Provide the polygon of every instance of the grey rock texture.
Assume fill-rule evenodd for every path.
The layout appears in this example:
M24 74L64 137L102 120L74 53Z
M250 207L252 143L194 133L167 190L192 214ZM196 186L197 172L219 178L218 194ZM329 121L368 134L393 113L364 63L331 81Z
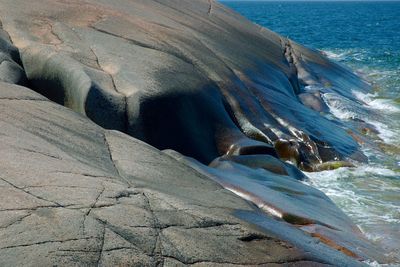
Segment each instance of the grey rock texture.
M323 116L329 105L328 99L345 99L349 103L357 103L350 90L369 90L368 85L344 68L329 61L321 55L249 22L214 0L78 0L6 0L0 2L0 266L279 266L364 266L363 260L385 261L382 253L365 239L355 224L321 192L302 183L306 176L286 160L305 170L320 170L351 159L365 160L357 144L358 132L349 133L340 122Z
M234 216L235 209L253 213L258 212L250 204L224 189L207 177L147 144L118 132L105 130L70 110L54 103L24 87L0 83L0 171L0 189L1 193L0 210L0 266L69 266L73 265L126 266L228 265L259 265L287 263L305 264L332 263L336 256L349 265L356 265L354 261L332 250L332 259L325 259L296 247L287 242L255 228Z
M268 30L251 23L214 0L138 0L132 1L88 0L82 1L31 0L28 5L22 0L1 0L0 5L0 15L5 29L21 52L22 63L29 81L30 87L54 101L85 115L101 126L125 132L160 149L173 149L208 164L218 156L226 154L272 154L274 146L281 158L291 160L301 168L311 170L320 163L331 160L366 160L359 151L357 142L340 126L340 122L326 119L319 113L325 106L312 96L330 93L356 101L350 90L369 90L368 86L349 71L329 61L319 53L307 49ZM306 86L313 86L315 92L306 94Z

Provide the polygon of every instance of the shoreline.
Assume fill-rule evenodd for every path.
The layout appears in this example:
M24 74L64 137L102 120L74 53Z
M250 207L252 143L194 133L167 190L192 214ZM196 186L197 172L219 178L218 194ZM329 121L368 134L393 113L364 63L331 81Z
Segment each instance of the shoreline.
M149 266L202 265L212 264L253 265L273 264L363 266L366 261L390 262L378 247L368 241L351 219L322 192L301 182L308 179L301 171L330 169L368 160L361 147L371 138L362 129L373 130L366 121L353 119L356 127L350 129L342 120L324 117L334 104L355 105L358 101L352 90L371 92L370 85L342 66L299 44L252 23L215 1L158 1L84 2L54 2L50 0L36 0L28 7L21 1L0 0L0 67L0 94L1 122L0 187L6 199L0 202L0 213L11 220L0 220L0 265L25 265L29 263L42 265L78 263L92 265L136 264ZM358 111L370 114L363 106ZM23 252L27 258L17 258Z

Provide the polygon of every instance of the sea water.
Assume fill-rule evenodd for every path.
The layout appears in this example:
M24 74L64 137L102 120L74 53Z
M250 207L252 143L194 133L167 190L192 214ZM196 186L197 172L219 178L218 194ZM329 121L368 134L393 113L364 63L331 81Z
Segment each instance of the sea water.
M370 94L352 93L364 102L367 108L379 114L378 118L364 116L362 119L374 125L379 132L378 137L390 146L385 146L385 152L366 146L362 149L369 158L369 164L360 165L355 168L344 168L316 173L306 173L311 178L308 182L324 192L353 219L368 238L383 248L392 259L400 266L400 2L298 2L262 2L223 2L254 22L304 45L324 52L329 58L346 66L369 82L373 89ZM338 102L330 107L333 115L344 120L356 116L346 109Z

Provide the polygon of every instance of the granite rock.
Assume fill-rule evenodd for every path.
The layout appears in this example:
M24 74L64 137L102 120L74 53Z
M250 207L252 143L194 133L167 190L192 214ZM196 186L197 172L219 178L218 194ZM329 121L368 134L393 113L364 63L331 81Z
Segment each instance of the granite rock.
M244 265L278 266L364 266L363 260L385 261L383 254L368 241L346 215L323 193L300 181L308 179L298 168L314 171L338 165L349 166L348 160L367 160L359 149L358 133L350 133L340 121L326 118L324 113L339 100L346 105L368 113L351 93L352 90L369 91L369 86L344 67L331 62L322 55L250 22L214 0L31 0L0 0L0 266L240 266Z

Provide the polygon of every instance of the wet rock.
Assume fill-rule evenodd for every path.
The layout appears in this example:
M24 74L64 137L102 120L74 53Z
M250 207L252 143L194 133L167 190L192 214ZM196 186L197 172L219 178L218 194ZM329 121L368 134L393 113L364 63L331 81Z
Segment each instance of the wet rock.
M284 160L290 161L296 165L300 163L300 155L299 148L300 148L299 144L295 141L291 140L290 141L284 140L279 140L275 142L274 146L276 150L279 157Z
M253 202L262 209L271 214L294 224L304 225L316 223L337 229L354 231L359 232L358 229L345 214L336 207L331 200L318 190L308 186L286 175L280 175L261 169L252 169L236 163L228 161L219 161L213 163L213 168L207 167L193 161L191 162L183 161L211 177L226 188Z
M316 166L315 171L336 170L334 169L336 169L344 167L355 167L355 165L350 162L338 161L333 161L331 162L326 162Z
M300 238L305 243L310 237L318 240L322 243L311 241L317 245L314 245L306 250L314 254L326 250L325 245L346 255L361 260L366 260L372 258L382 262L388 260L383 255L383 251L368 242L355 224L341 211L336 207L332 201L319 191L294 179L286 174L281 175L260 168L250 169L241 164L248 165L252 168L262 161L250 161L256 165L247 164L247 159L242 156L227 159L223 158L216 160L208 168L193 159L186 158L176 152L165 151L170 155L208 176L229 190L258 206L263 212L276 220L275 222L270 222L278 225L276 230L270 227L265 229L269 233L273 232L277 235L289 240ZM247 220L258 225L257 220L263 221L262 214L249 214L240 218L250 217ZM289 236L291 232L296 233L297 237ZM277 229L280 229L286 233L280 233ZM240 210L237 214L243 214ZM294 230L289 228L294 228L301 231ZM256 219L257 215L261 218Z
M395 145L385 143L381 142L378 142L377 144L380 149L385 152L389 154L396 155L398 155L400 152L400 147Z
M376 246L372 246L362 235L352 232L340 231L330 228L319 225L311 225L307 226L302 226L301 229L308 233L310 233L312 237L319 239L322 243L326 244L331 247L335 247L339 251L349 256L361 259L375 258L378 261L384 261L386 260L382 249Z
M273 146L265 143L249 139L244 139L232 144L228 151L227 150L226 155L230 156L247 155L271 155L277 157L279 157L278 156Z
M318 92L311 92L313 93L307 92L299 94L299 97L302 103L306 106L318 112L329 112L329 108L325 103L321 96L320 92L316 91Z
M218 166L222 161L231 161L252 168L256 169L260 168L277 174L282 175L290 176L298 180L306 179L306 176L294 166L288 163L282 161L272 156L268 155L248 155L246 156L226 156L218 158L212 162L209 166L214 167Z
M355 100L349 89L368 90L368 86L346 69L329 61L319 54L247 21L218 2L205 0L125 1L73 1L33 0L27 5L25 1L0 0L0 196L0 266L98 265L176 266L197 265L270 265L284 264L316 266L332 265L361 266L360 260L379 258L354 224L321 192L298 181L305 178L301 171L281 160L289 160L306 171L323 162L350 158L363 159L358 144L343 125L320 114L321 104L303 93L304 86L317 85L325 95L334 95L334 101L344 99L347 107ZM15 84L30 86L35 92ZM175 149L163 152L158 149Z
M331 253L330 246L318 240L314 239L303 231L293 227L289 224L285 222L277 222L268 218L265 214L243 211L237 211L235 215L240 218L256 224L263 232L286 239L291 240L291 242L295 243L299 242L303 244L303 249L311 255L320 255L316 257L318 257L321 263L332 262L336 266L364 266L366 265L360 262L356 263L348 263L348 256L343 253L338 252L334 253Z

